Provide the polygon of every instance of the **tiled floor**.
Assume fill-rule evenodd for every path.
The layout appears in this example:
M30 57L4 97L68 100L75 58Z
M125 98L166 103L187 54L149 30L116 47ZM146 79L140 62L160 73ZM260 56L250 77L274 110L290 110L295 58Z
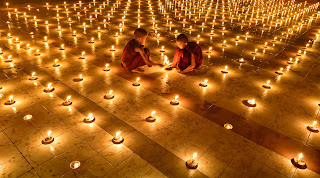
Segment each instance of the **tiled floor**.
M0 55L0 151L0 177L229 177L320 177L320 133L312 133L306 128L318 119L320 98L319 89L319 33L320 15L318 2L270 1L189 1L144 1L136 0L126 1L106 0L86 1L65 1L46 2L38 0L23 1L17 0L6 5L3 1L0 7L0 49L4 53ZM146 45L150 50L154 61L162 62L165 54L171 61L176 47L174 39L180 33L186 33L190 39L199 43L203 50L204 63L199 69L188 74L182 74L159 67L146 68L145 74L137 74L126 71L120 66L120 56L125 45L133 36L133 31L139 26L149 32ZM298 169L289 161L301 153L308 169ZM185 162L197 152L198 169L187 169ZM119 130L124 139L122 144L116 145L111 141ZM48 145L41 144L50 129L54 142ZM244 105L243 100L255 99L257 106L251 109ZM96 122L87 124L82 120L92 112ZM150 123L144 119L156 110L156 122ZM168 103L178 94L180 105L174 107ZM110 101L103 98L111 89L116 97ZM79 169L70 169L71 161L81 161ZM50 82L55 89L52 93L42 92ZM270 79L271 90L266 90L261 86ZM198 85L207 78L209 86L204 89ZM3 105L12 94L15 104ZM61 106L69 95L72 106ZM137 77L141 78L139 87L131 86ZM31 72L36 72L38 80L30 81ZM106 63L110 64L111 72L102 71ZM85 79L79 83L74 81L81 73ZM285 75L279 76L274 73L282 67ZM224 75L220 72L227 64L229 73ZM232 124L233 130L223 128L226 123ZM53 67L54 59L58 59L59 67ZM25 115L33 115L31 120L23 120ZM159 53L161 46L165 47L166 53ZM295 61L291 66L286 62L291 58ZM78 59L85 50L85 60ZM237 62L241 57L247 62L242 64ZM94 44L89 44L90 38L94 38ZM65 51L58 50L63 43ZM35 56L37 48L42 55ZM46 35L49 42L42 42ZM227 47L221 46L225 39ZM250 54L258 49L256 56ZM210 46L214 50L207 54ZM302 56L296 56L300 49ZM12 62L5 61L11 56ZM116 51L110 52L113 45ZM213 29L215 35L209 35ZM71 35L76 30L76 37ZM15 43L17 37L20 43ZM263 47L267 41L267 48ZM160 39L155 38L160 34Z

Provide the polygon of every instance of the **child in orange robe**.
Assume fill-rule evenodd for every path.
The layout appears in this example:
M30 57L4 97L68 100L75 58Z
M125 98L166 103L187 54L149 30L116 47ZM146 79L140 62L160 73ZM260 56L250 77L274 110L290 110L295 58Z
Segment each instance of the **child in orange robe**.
M133 72L141 73L145 71L140 67L147 65L150 67L153 65L157 65L161 66L161 64L155 63L151 61L151 55L149 51L145 46L144 48L144 44L148 35L146 31L146 30L139 28L134 31L135 38L129 41L125 47L123 51L123 53L121 57L121 64L124 68Z
M185 73L193 71L193 70L199 68L203 61L202 51L199 45L195 42L188 42L188 39L186 35L182 34L181 34L177 37L176 42L178 47L176 48L173 61L172 66L176 68L179 73Z

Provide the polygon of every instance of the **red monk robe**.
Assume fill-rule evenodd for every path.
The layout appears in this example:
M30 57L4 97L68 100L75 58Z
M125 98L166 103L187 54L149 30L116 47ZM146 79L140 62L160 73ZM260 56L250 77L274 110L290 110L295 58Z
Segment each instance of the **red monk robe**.
M128 42L123 51L123 53L121 57L121 65L128 70L132 70L142 66L146 65L146 64L143 59L139 52L135 52L135 46L136 44L135 39L133 39ZM144 50L148 58L147 58L150 62L150 57L151 55L148 49L146 48L144 48Z
M182 71L186 69L187 67L191 65L191 54L193 54L195 58L195 62L196 64L194 68L195 69L196 69L202 64L203 60L202 51L199 45L195 42L188 42L188 45L183 49L177 48L175 51L172 65L176 68L182 70Z

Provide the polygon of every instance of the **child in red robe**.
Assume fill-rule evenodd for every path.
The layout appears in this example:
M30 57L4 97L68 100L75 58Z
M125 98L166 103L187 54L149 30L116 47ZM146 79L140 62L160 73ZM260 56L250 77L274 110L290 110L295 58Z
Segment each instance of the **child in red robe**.
M185 73L190 72L197 68L202 64L203 60L202 51L199 45L195 42L188 42L188 39L186 35L182 34L181 34L177 37L176 42L178 47L176 48L173 61L172 66L176 68L179 73Z
M150 67L153 65L161 65L157 63L152 62L151 60L151 56L149 51L145 46L144 48L144 44L148 35L146 31L146 30L139 28L134 31L135 38L129 41L125 47L123 51L123 53L121 57L121 64L124 68L133 72L141 73L145 71L140 67L147 65Z

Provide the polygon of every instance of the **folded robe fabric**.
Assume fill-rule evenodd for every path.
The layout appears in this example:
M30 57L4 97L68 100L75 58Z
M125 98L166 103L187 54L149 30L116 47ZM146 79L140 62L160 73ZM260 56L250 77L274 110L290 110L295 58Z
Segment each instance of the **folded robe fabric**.
M139 52L135 52L134 47L135 49L135 39L133 39L128 42L123 51L121 58L121 65L128 70L132 70L137 68L138 67L146 65L146 64L143 59ZM149 50L146 48L144 48L144 50L147 56L147 59L150 60L150 55L151 57Z
M192 53L195 57L195 61L196 65L194 69L198 68L202 63L203 61L202 51L199 45L195 42L189 42L187 46L184 49L176 48L174 55L173 63L172 63L175 68L179 68L180 70L184 70L189 66L191 65L191 55Z

